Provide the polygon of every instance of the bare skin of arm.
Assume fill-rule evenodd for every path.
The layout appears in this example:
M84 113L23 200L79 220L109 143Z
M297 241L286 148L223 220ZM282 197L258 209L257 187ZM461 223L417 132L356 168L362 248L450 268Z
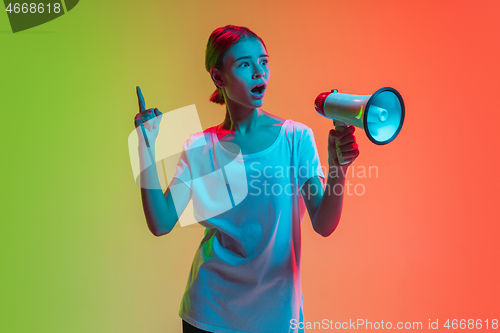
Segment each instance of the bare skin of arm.
M329 172L327 176L326 191L323 187L319 176L312 177L302 186L301 190L313 227L316 232L324 237L328 237L337 227L340 221L342 211L345 182L345 176L349 167L359 155L358 145L353 134L355 129L353 126L349 126L346 130L340 133L334 130L330 130L328 152L329 150ZM342 158L349 159L349 163L345 165L340 165L337 155L337 148L342 154ZM342 191L338 190L340 187Z
M163 194L160 184L157 172L156 165L151 165L141 173L141 193L144 212L149 230L156 236L161 236L170 233L179 219L179 217L185 209L190 199L190 191L189 187L177 178L173 178L165 192ZM170 189L174 186L179 184L176 188L176 204L174 204L172 194ZM143 158L149 158L149 154L143 150L140 154L142 163Z
M163 192L160 183L156 167L155 150L155 141L159 131L159 127L162 117L162 113L156 108L146 110L145 103L141 90L137 86L137 93L139 101L139 112L135 118L135 124L139 139L139 154L141 169L142 171L140 175L142 203L148 227L153 235L158 236L170 233L179 219L179 217L185 209L190 199L191 193L189 187L177 178L173 178L164 194ZM174 185L176 189L175 193L176 197L175 204L172 196L171 189Z

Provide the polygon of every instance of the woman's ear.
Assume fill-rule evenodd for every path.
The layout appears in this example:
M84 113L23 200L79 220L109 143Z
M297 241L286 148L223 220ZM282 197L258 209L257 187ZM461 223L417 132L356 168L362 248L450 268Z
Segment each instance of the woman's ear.
M214 67L212 67L212 69L210 71L211 77L214 83L220 88L224 87L225 85L225 84L221 71Z

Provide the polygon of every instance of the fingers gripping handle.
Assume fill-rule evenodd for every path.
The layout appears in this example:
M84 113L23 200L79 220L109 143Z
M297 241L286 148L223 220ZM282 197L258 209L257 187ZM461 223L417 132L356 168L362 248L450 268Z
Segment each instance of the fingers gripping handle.
M347 128L347 124L344 123L339 121L333 120L333 123L335 127L335 131L339 132L340 133L346 130ZM350 161L341 157L340 152L341 154L339 147L337 146L339 139L336 139L336 140L335 144L337 148L336 149L337 157L340 165L345 165L349 163Z

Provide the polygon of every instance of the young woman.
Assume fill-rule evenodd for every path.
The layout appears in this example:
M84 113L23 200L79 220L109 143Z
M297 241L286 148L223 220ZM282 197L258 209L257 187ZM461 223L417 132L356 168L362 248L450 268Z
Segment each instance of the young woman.
M179 313L183 321L183 332L302 332L303 317L300 272L301 242L301 223L306 207L316 233L328 237L336 228L340 220L343 197L344 174L339 169L346 170L359 154L352 125L341 133L331 130L328 137L329 171L324 190L325 182L312 130L304 124L272 115L261 108L270 78L269 56L263 40L247 28L230 25L214 30L209 39L206 51L206 67L216 88L209 101L227 106L225 116L221 124L192 135L184 144L184 150L177 165L177 171L166 192L162 192L155 167L147 168L141 175L141 187L144 210L148 225L152 233L157 236L167 234L172 230L190 199L194 201L196 220L207 229L193 261ZM143 166L151 159L162 113L155 109L146 110L141 92L138 87L140 111L136 116L135 123L140 140L139 152ZM148 154L140 124L145 126L150 149ZM349 164L340 166L336 150L349 160Z

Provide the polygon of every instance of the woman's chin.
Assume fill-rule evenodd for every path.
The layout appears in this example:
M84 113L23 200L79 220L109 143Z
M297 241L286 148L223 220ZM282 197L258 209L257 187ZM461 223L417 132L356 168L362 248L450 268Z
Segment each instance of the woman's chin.
M252 95L250 96L252 104L257 104L262 105L264 101L265 96L263 95L257 98L256 96Z
M262 99L256 100L254 100L251 104L254 106L259 106L259 107L263 105L264 101L263 97Z
M259 97L261 98L256 98L251 95L252 96L248 96L245 98L231 100L233 101L229 104L235 103L245 107L248 107L253 108L262 106L264 102L265 96Z
M245 101L241 101L243 102L238 104L240 104L247 107L253 108L262 106L264 102L264 98L256 99L255 99L251 97Z

